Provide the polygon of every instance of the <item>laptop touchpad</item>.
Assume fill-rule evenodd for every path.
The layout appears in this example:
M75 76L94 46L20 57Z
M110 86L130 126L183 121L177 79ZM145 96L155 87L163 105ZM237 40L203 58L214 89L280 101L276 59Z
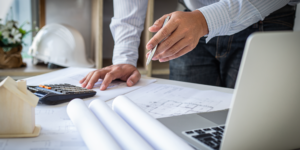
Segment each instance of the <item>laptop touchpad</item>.
M226 123L227 113L228 115L228 110L224 110L224 111L211 112L207 113L202 113L198 114L199 116L204 117L204 118L209 120L219 125L221 125Z

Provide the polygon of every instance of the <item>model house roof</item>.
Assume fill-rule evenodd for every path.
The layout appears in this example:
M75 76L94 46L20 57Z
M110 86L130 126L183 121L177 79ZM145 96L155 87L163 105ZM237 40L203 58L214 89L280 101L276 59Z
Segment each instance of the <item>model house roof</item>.
M0 88L5 88L16 96L21 99L25 102L29 104L33 107L35 107L37 104L39 100L39 98L29 91L27 89L26 85L26 81L21 81L21 84L17 84L19 83L17 82L10 77L8 77L0 83ZM19 86L22 85L24 86Z

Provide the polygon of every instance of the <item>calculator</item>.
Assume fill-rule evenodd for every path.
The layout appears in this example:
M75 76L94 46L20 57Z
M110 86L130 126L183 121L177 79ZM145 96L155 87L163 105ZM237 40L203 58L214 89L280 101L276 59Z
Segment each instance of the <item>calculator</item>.
M46 85L32 86L27 86L27 89L39 98L39 103L50 105L54 105L66 102L68 102L73 99L76 98L84 98L93 97L96 93L96 91L69 84L44 84Z

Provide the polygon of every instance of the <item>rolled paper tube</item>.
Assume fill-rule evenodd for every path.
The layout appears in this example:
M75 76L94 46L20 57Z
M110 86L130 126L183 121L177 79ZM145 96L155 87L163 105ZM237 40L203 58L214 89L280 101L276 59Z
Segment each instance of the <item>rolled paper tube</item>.
M174 133L158 121L141 109L125 96L118 96L118 97L114 99L112 106L113 110L117 113L134 129L155 149L162 150L193 150L193 148L191 147Z
M133 129L115 112L104 102L103 101L98 99L91 102L89 106L90 110L95 114L103 125L109 132L119 144L122 148L122 149L129 150L149 150L154 149Z
M90 150L97 150L101 149L106 150L121 150L120 146L117 143L106 129L100 122L94 114L92 113L81 99L74 99L68 104L67 108L67 112L72 122L73 122L87 146Z

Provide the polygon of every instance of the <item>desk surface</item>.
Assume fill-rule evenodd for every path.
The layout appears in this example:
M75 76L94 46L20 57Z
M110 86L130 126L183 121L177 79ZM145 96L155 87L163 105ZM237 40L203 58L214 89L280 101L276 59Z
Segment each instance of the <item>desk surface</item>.
M75 127L70 120L66 112L67 103L63 104L54 106L38 105L35 110L36 118L36 124L42 125L42 131L40 136L36 138L20 138L4 139L0 139L0 150L20 149L24 150L39 149L44 149L67 150L85 150L87 149L84 142L82 140ZM233 93L233 89L197 84L184 82L168 80L164 79L153 78L145 76L142 76L142 78L147 79L156 79L158 84L169 84L186 87L193 88L201 90L212 90L229 93ZM43 77L46 77L54 73L54 72L49 73L34 77L29 79L32 79L42 80ZM59 72L65 70L63 69L55 72Z

